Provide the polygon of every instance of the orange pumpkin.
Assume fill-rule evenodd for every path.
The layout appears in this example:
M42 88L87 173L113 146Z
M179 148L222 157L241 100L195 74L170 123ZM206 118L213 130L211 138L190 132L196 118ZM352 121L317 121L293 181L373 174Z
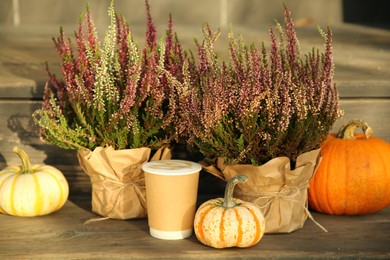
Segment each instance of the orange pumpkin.
M309 205L312 210L324 213L338 215L353 215L373 213L381 210L390 205L390 144L382 139L370 136L372 132L371 128L364 122L360 120L353 120L340 129L338 135L330 135L321 147L322 160L314 176L311 181L308 193L309 197ZM364 134L353 134L357 127L363 128Z
M218 198L207 201L200 206L196 213L194 223L194 231L199 241L208 246L216 248L239 247L249 247L258 243L264 235L265 227L265 222L264 217L261 211L255 204L237 199L233 198L233 190L235 185L239 182L243 182L247 181L248 177L241 175L232 178L228 183L225 190L225 198Z

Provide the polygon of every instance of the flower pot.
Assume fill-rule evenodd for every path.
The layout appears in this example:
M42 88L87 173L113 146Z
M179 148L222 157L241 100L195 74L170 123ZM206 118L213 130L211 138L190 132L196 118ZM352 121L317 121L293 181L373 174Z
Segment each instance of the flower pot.
M308 195L307 190L309 185L309 181L315 172L315 168L320 159L320 150L318 149L300 155L297 159L295 168L291 170L291 165L290 160L286 157L277 157L260 166L239 164L233 165L225 165L223 159L219 158L216 164L210 166L204 165L204 169L208 172L227 181L237 175L245 175L249 178L247 182L238 184L235 190L234 197L256 204L262 211L264 215L266 224L265 233L290 233L303 227L304 223L308 217L312 218L308 209Z
M83 169L90 177L92 188L92 211L104 217L116 219L129 219L146 217L147 213L145 182L144 172L142 170L141 165L151 160L171 159L171 153L169 148L160 148L151 158L151 149L147 147L131 149L116 150L111 147L97 147L94 151L88 150L80 150L77 154L80 164Z

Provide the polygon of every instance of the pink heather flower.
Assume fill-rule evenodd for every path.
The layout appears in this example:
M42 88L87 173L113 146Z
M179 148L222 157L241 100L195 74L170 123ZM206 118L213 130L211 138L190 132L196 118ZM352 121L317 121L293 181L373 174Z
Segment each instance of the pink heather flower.
M67 40L61 28L59 37L53 39L55 47L61 59L62 79L58 80L48 69L49 83L45 88L44 101L41 108L34 113L34 119L41 129L42 138L46 141L68 149L93 149L97 146L106 146L111 145L116 149L133 148L146 146L154 149L171 142L177 133L173 126L177 118L177 87L184 78L182 66L184 62L183 50L173 29L173 18L169 18L166 42L157 42L157 32L151 16L149 2L145 1L147 23L144 46L139 48L132 38L129 27L124 18L115 13L112 1L108 11L110 22L103 44L99 43L93 19L88 7L84 20L80 22L75 34L75 48L71 39Z
M221 62L214 50L214 43L219 32L213 33L208 26L203 27L204 42L198 43L197 64L192 57L187 58L188 66L186 74L190 75L185 82L186 95L180 99L180 134L190 145L199 149L211 163L218 157L223 157L229 163L240 163L261 164L276 156L287 156L293 160L301 153L318 148L339 115L339 111L337 90L332 81L333 69L331 42L332 35L329 28L325 34L325 52L320 56L319 51L307 54L305 59L301 57L299 44L290 11L285 7L285 30L280 24L276 25L277 36L273 28L269 30L270 48L268 52L262 43L261 49L253 45L248 46L241 38L235 38L232 32L229 33L229 62Z

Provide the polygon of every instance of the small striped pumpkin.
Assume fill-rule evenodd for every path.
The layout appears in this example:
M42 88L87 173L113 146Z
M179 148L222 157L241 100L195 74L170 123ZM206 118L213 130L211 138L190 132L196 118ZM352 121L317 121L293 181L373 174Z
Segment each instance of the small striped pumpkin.
M194 231L198 240L205 245L216 248L239 247L249 247L258 243L264 235L265 227L265 222L264 217L260 209L252 203L233 198L233 190L235 185L239 182L246 182L249 177L240 175L232 178L228 183L225 190L225 197L214 199L207 201L200 206L195 214L194 227Z
M31 165L27 154L22 150L16 147L12 150L21 158L22 166L9 166L0 171L0 212L5 214L28 217L45 215L58 210L64 205L67 200L69 193L69 186L63 174L57 169L48 165Z

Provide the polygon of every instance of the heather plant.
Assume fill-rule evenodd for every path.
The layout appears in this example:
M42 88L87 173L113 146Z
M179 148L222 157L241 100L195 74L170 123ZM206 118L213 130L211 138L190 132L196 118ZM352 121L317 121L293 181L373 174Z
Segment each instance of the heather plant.
M268 51L264 43L260 48L252 44L248 45L242 37L237 37L230 31L229 57L227 61L221 61L215 51L214 46L218 38L219 32L212 32L207 25L203 28L204 40L198 44L198 57L189 59L185 65L186 71L180 94L180 112L181 120L178 127L182 139L186 139L191 147L199 149L211 164L218 157L223 157L227 163L236 163L260 165L273 158L280 156L286 156L294 162L298 155L319 147L337 118L341 115L338 103L338 93L335 85L332 81L334 70L332 55L332 30L328 27L325 31L319 30L324 39L324 53L314 48L307 55L301 56L299 44L290 11L286 7L284 28L278 23L269 30L270 46Z
M103 45L99 41L92 15L88 7L84 19L80 19L80 23L75 33L75 44L71 39L66 37L61 28L59 37L53 39L57 52L61 59L61 67L63 78L59 79L47 69L49 80L45 87L43 106L33 114L36 123L40 126L41 138L45 141L67 149L93 149L98 146L111 146L115 149L146 147L156 149L171 141L176 131L173 127L176 114L176 88L172 79L180 79L181 67L184 59L181 47L173 30L173 21L170 16L165 40L157 41L156 28L151 17L149 5L146 0L147 22L145 44L143 48L139 48L132 36L128 25L123 17L116 14L112 1L108 11L110 19L110 24L106 32Z

